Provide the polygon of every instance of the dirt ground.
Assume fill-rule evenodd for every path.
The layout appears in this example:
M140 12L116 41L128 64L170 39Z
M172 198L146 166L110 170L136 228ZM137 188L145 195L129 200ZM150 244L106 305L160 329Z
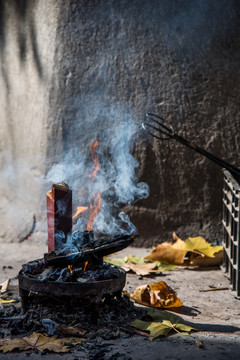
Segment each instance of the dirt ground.
M66 354L44 354L32 352L17 352L5 354L0 353L0 359L38 359L75 360L79 359L100 360L112 360L116 359L125 360L153 360L166 359L170 360L187 359L240 359L240 300L236 299L230 288L228 280L219 268L209 268L200 270L185 268L176 268L175 270L164 273L160 276L146 277L140 277L134 274L127 274L126 290L131 293L138 286L163 280L177 292L184 305L179 311L179 315L187 322L200 331L186 336L174 334L166 338L160 338L151 342L147 337L136 334L127 338L119 338L104 341L96 339L94 344L90 343L83 348L76 349ZM46 244L34 243L28 240L20 244L0 244L0 283L11 277L11 285L17 285L17 274L22 264L28 261L42 257L43 253L47 251ZM140 256L147 254L150 250L130 247L115 255L119 257L129 254ZM199 290L208 290L213 287L227 287L227 290L204 292ZM204 346L200 349L197 344L198 338Z

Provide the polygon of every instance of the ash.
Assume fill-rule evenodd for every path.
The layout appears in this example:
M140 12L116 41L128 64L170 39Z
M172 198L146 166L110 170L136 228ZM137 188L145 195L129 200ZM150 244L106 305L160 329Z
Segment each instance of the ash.
M56 298L43 295L30 294L30 307L26 313L22 315L20 304L7 306L0 309L0 335L2 338L9 337L22 337L30 334L34 331L40 332L46 334L46 322L52 322L56 323L54 334L66 337L61 331L61 326L69 327L73 327L78 330L87 341L86 344L82 342L81 348L92 342L115 339L120 337L127 338L133 335L133 331L129 325L132 320L143 316L144 311L142 308L134 306L127 296L123 295L119 297L108 295L103 298L89 297L78 299L73 299L69 297L60 297Z

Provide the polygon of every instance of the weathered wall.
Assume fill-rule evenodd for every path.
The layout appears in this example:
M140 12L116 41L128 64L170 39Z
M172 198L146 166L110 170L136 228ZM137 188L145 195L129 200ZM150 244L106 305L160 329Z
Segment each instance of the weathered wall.
M1 124L1 164L4 181L0 184L1 198L1 235L4 240L18 239L26 230L26 225L32 222L27 219L36 213L37 221L41 219L43 189L39 180L53 162L60 161L65 153L81 156L82 147L91 137L100 136L105 117L115 117L129 115L141 125L147 111L158 113L167 118L174 126L179 134L192 140L209 151L239 165L240 124L238 112L238 99L240 94L239 7L237 1L149 1L105 0L67 1L1 1L2 18L0 31L1 41ZM140 163L139 176L150 185L150 197L127 209L140 234L139 244L149 245L160 239L165 240L171 231L176 231L182 236L202 234L211 240L217 240L221 235L221 202L222 176L220 168L174 141L162 142L145 137L142 133L135 141L134 152ZM16 226L17 221L7 209L17 208L25 210L20 212L21 220ZM10 183L6 170L8 165L14 170ZM87 124L90 120L93 125L90 134ZM27 172L22 166L27 163ZM12 190L15 184L19 190ZM12 203L16 196L17 203Z
M7 241L17 241L27 236L34 227L34 216L39 219L41 215L44 199L42 199L42 183L41 178L45 171L48 148L48 140L51 136L53 124L49 115L51 105L50 96L53 85L56 26L56 20L58 16L58 10L54 1L25 1L12 0L0 2L0 105L1 109L0 120L0 166L1 174L0 197L0 239Z

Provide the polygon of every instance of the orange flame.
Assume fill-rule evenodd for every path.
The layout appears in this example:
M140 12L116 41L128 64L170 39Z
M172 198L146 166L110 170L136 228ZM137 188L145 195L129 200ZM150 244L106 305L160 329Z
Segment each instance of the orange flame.
M89 213L89 219L87 225L87 230L90 231L93 229L93 226L95 218L99 212L101 207L101 204L102 202L100 193L98 192L99 193L95 194L95 197L93 201L90 206Z
M76 218L77 216L83 212L84 212L89 209L88 208L88 207L79 206L78 208L77 206L77 211L76 212L72 218Z
M83 263L85 264L84 265L83 272L85 272L88 264L88 261L87 261Z
M89 217L87 225L87 230L90 231L93 229L93 226L95 218L99 212L100 211L101 203L102 202L100 193L99 192L95 194L94 193L94 198L92 202L91 203L90 208L83 206L81 206L77 207L77 210L73 217L74 218L75 218L81 214L89 209ZM91 184L96 179L96 175L99 169L98 153L94 150L101 144L96 140L91 144L90 148L92 159L94 164L94 168L92 172L89 176L91 180Z
M97 172L98 172L99 168L98 156L96 152L95 153L95 149L99 146L99 142L97 140L95 141L91 144L90 149L92 157L93 162L95 166L95 167L91 175L90 176L92 179L91 183L92 182L95 180Z
M73 265L68 265L68 269L69 269L71 276L73 273Z

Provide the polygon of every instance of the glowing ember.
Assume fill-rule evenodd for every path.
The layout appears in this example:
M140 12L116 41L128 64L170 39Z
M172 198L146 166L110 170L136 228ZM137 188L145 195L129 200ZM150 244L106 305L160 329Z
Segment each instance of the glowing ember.
M88 262L87 260L84 264L83 272L85 272L88 264Z
M73 266L72 265L68 265L68 269L69 269L71 276L73 273Z

